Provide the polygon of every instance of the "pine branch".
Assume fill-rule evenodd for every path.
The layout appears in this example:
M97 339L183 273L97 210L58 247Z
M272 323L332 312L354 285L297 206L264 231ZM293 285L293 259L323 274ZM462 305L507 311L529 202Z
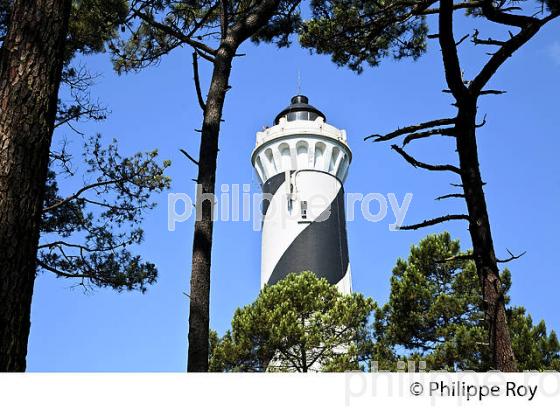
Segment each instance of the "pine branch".
M497 40L495 40L491 38L481 39L479 36L480 33L478 29L475 29L472 37L471 42L475 45L488 45L501 46L505 44L505 41Z
M197 41L188 36L181 32L161 23L156 21L150 16L138 10L134 10L132 13L144 21L148 24L158 29L164 33L173 37L189 45L197 50L201 50L205 53L200 54L205 58L207 57L204 55L216 56L217 51L203 43Z
M447 221L458 220L465 220L469 221L470 220L468 215L460 214L453 214L426 220L418 224L408 225L398 227L399 230L416 230L425 227L436 225Z
M453 10L468 9L474 9L481 6L481 1L469 1L471 2L466 2L455 4L453 6ZM426 9L420 12L416 13L416 15L422 15L439 14L440 10L440 8L429 8L431 9Z
M464 194L456 193L451 193L453 194L448 194L436 197L435 200L440 200L452 198L465 198L465 196Z
M497 259L495 260L499 263L506 263L520 258L526 254L528 252L526 251L522 252L521 254L515 255L508 249L506 249L510 257L505 259Z
M43 209L41 213L46 213L51 211L61 206L66 204L71 201L80 197L80 195L87 191L98 187L121 183L126 181L125 177L120 179L115 179L104 181L99 182L87 185L78 190L77 192L58 202Z
M180 152L184 155L192 162L196 165L199 166L199 162L192 157L186 150L182 149L180 149Z
M39 259L37 259L37 264L42 268L46 270L56 274L58 276L66 278L71 278L92 279L96 279L95 273L70 273L53 267L45 263Z
M541 28L546 23L560 16L560 10L556 10L546 17L542 19L531 17L515 15L511 15L501 12L493 7L491 0L484 0L483 14L490 20L496 22L520 27L521 31L515 35L510 34L511 38L502 45L492 56L469 86L469 91L473 94L481 93L482 88L486 85L500 66L516 51L523 45L529 41Z
M468 254L464 254L456 255L442 260L438 260L435 262L440 263L444 263L469 260L474 260L474 255L470 253L466 253Z
M507 93L507 91L501 90L483 90L481 91L480 91L479 95L501 95Z
M481 123L477 124L475 124L475 128L480 128L487 124L486 123L487 114L485 114L483 118L483 121Z
M445 118L441 119L429 121L415 125L400 128L390 133L383 135L377 134L373 134L364 138L364 141L374 138L374 142L381 142L390 140L400 136L422 130L428 128L432 128L438 126L455 124L455 118Z
M512 11L512 8L506 9L495 8L493 0L483 0L480 5L483 15L489 20L496 23L504 25L514 26L522 28L539 20L537 18L521 15L511 14L504 12L508 10Z
M203 112L206 110L206 105L203 97L202 94L199 75L198 58L198 54L195 50L192 55L193 61L192 63L193 65L194 80L197 97L199 105Z
M467 34L465 35L459 40L455 43L455 45L456 47L463 43L466 39L470 37L470 36L471 35Z
M391 148L401 155L403 158L413 166L416 167L432 171L450 171L456 173L460 175L462 171L457 167L449 164L441 165L434 165L421 162L417 160L413 157L407 153L401 148L396 145L392 145Z
M430 130L416 133L412 133L407 136L403 141L403 147L415 140L426 138L434 135L451 136L456 136L455 127L448 127L446 128L437 128Z

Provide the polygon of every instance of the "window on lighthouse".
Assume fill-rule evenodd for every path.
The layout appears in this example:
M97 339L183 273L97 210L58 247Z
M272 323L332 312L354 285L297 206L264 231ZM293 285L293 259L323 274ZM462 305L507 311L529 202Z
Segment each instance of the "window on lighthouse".
M315 155L314 168L320 170L324 170L325 164L324 154L325 150L325 144L324 144L320 142L315 145Z
M267 166L269 175L273 175L277 173L276 165L274 161L273 154L272 150L269 148L265 151L265 155L267 160Z
M281 169L284 171L292 169L291 164L291 157L290 148L288 144L284 143L279 146L279 147L281 158Z
M309 159L308 158L308 146L307 142L299 142L297 145L297 161L298 169L303 169L308 168Z
M307 201L301 201L301 218L303 219L307 219Z
M331 156L329 168L329 172L333 172L332 173L336 172L336 168L338 164L338 159L341 154L340 150L336 147L335 146L332 150L332 154Z

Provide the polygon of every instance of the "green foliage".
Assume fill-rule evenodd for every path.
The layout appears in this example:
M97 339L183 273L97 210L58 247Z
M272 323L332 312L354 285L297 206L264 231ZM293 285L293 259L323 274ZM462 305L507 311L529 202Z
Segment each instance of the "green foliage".
M128 0L73 0L68 30L68 36L66 42L66 62L69 63L73 56L77 53L87 54L104 51L104 45L117 35L119 25L123 23L128 11ZM12 0L0 0L0 46L7 29L9 21L9 16Z
M66 45L65 65L61 77L62 93L70 95L69 102L59 99L56 126L81 119L103 120L106 116L106 110L97 103L90 101L89 90L96 76L90 74L83 66L72 67L72 59L77 54L89 54L105 51L105 44L118 35L118 28L124 21L128 12L128 0L73 0ZM7 31L12 0L0 0L0 48Z
M300 42L303 46L314 50L320 54L331 54L333 62L340 66L346 66L358 72L362 72L364 63L374 66L378 65L383 58L391 56L396 59L407 57L417 58L426 50L427 26L424 16L412 16L412 11L420 2L404 2L400 0L368 1L360 0L313 0L312 5L313 18L305 22L300 37Z
M358 370L365 354L371 350L371 346L367 328L368 318L375 308L375 304L371 299L359 294L343 295L323 278L319 278L309 271L298 274L293 273L279 283L264 288L255 302L237 310L232 321L232 329L219 340L212 343L210 366L211 371L290 371L305 372L313 370L330 371Z
M118 28L124 21L128 12L128 0L73 0L71 14L69 22L69 32L67 40L67 48L69 57L72 57L76 52L86 54L105 51L104 47L106 42L114 38L118 33Z
M132 23L127 25L126 33L118 40L110 43L115 70L119 73L138 70L159 62L162 57L179 46L188 45L210 60L224 34L222 24L228 29L239 26L255 9L261 2L253 0L233 1L205 0L190 1L156 0L136 1L130 12ZM252 41L258 43L262 41L275 43L279 46L286 46L290 44L289 37L300 25L299 1L284 0L279 3L278 7L265 26L256 33L250 34ZM225 7L227 18L222 20L222 7Z
M210 341L211 352L210 367L212 371L342 371L364 369L397 370L397 361L424 361L428 370L467 370L486 371L491 369L491 359L478 278L474 264L467 253L461 252L459 241L451 239L448 233L428 236L417 245L412 247L407 260L399 259L394 267L389 302L378 308L372 300L358 294L343 296L332 286L312 273L291 274L284 280L273 286L265 287L255 302L236 311L231 328L221 339L214 332ZM520 370L560 370L560 343L554 331L548 332L544 320L535 325L523 307L509 307L507 311L513 346ZM501 276L505 301L509 303L508 291L511 285L511 273L505 268ZM374 315L373 326L368 326L368 319L373 311Z
M299 2L289 1L281 1L278 8L277 12L261 30L252 37L252 41L258 44L259 42L272 43L280 47L287 47L291 45L291 35L297 33L302 24L301 15L299 9Z
M41 228L41 242L39 246L39 265L42 270L53 272L58 276L79 279L81 285L88 286L111 287L118 290L146 290L146 285L156 282L157 270L154 264L142 261L141 257L130 253L130 247L143 241L143 232L140 226L146 211L153 208L155 204L151 197L169 187L170 181L164 173L170 162L165 160L160 166L157 161L157 151L136 154L130 157L121 157L115 140L106 147L101 147L100 136L88 140L84 146L83 161L87 167L80 171L86 181L75 193L64 197L60 195L56 176L73 177L77 172L70 167L71 159L64 151L53 154L47 184Z
M146 261L131 252L131 247L142 242L144 233L140 227L145 212L155 206L152 195L168 188L171 180L163 173L170 164L167 160L160 165L157 160L157 151L136 154L130 157L121 157L115 141L103 148L98 136L84 142L83 162L87 168L80 170L84 178L78 178L64 144L58 153L52 148L50 167L47 178L38 259L39 271L50 271L61 277L77 279L79 284L87 288L94 286L111 287L117 290L146 290L146 285L154 283L157 277L157 270L154 264ZM106 118L107 110L91 100L89 92L95 78L83 67L73 67L69 64L76 53L87 54L104 51L105 43L115 37L128 12L128 0L73 0L66 46L67 54L62 77L63 93L69 96L68 100L59 99L55 128L66 124L83 137L71 124L82 119L99 121ZM11 0L0 0L0 46L8 28ZM61 196L59 184L63 181L65 186L78 186L73 195Z
M546 323L542 320L534 326L531 315L527 315L523 307L514 307L508 311L508 319L510 328L513 335L512 343L518 362L520 371L529 370L553 370L560 371L560 344L554 331L547 333Z
M387 363L397 356L396 352L408 352L400 360L425 360L428 369L489 371L491 361L482 305L480 285L474 264L461 253L459 241L453 240L447 232L437 235L429 235L416 246L412 246L407 260L398 259L391 280L391 292L389 302L376 312L375 329L378 342L385 350L373 355L374 359ZM554 332L547 334L544 322L534 326L531 319L521 307L508 308L509 322L513 346L520 370L535 370L558 369L560 357L560 346ZM511 275L506 268L501 276L506 303L510 302L507 293L511 284Z
M333 61L340 66L347 66L354 71L362 72L364 65L377 66L383 58L390 57L398 60L408 56L416 60L427 50L428 28L426 16L436 14L440 3L435 0L382 0L378 1L358 0L312 0L312 18L304 22L300 35L300 41L303 46L311 49L320 54L330 54ZM560 0L504 0L490 2L497 11L513 15L524 10L535 17L546 10L551 13L560 11ZM467 0L460 2L454 2L456 7L461 4L459 11L473 17L484 17L480 6L481 1ZM536 15L532 9L537 9Z
M478 360L479 347L476 343L481 341L478 337L482 332L480 327L481 313L478 293L479 289L475 266L472 262L463 260L440 262L460 254L459 241L452 241L448 233L437 236L429 236L411 249L408 260L397 260L391 280L391 293L389 303L383 307L384 313L388 316L386 334L391 342L409 349L431 354L429 359L435 367L460 368L471 368ZM469 344L470 339L475 341Z

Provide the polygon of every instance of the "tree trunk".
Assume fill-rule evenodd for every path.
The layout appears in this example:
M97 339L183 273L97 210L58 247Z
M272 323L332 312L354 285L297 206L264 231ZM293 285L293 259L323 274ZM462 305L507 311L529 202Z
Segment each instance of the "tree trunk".
M190 284L190 305L188 338L189 342L187 372L208 372L209 338L209 301L214 201L209 198L214 198L219 133L225 96L227 92L232 60L234 56L236 48L232 42L224 41L218 50L214 63L210 89L207 97L202 128L201 143L199 153L196 202L196 219L194 231L192 258L192 268Z
M0 371L25 371L32 297L36 268L36 260L42 205L57 103L57 97L63 63L64 47L71 1L67 0L17 0L13 2L8 32L3 45L0 63L0 248L2 253L0 268Z
M470 219L469 229L473 246L473 252L478 275L481 283L483 302L489 334L489 341L494 367L498 370L508 372L514 372L517 368L508 327L503 293L496 259L479 165L476 137L476 98L469 99L460 103L456 126L457 134L457 150L459 157L462 183Z
M209 336L209 304L213 217L216 169L219 133L226 91L227 93L232 61L239 46L264 26L278 8L279 0L251 1L253 10L248 16L229 27L227 13L222 9L222 39L214 59L211 83L205 106L198 166L196 209L197 219L195 223L193 244L190 299L189 326L189 343L187 371L192 372L208 372Z

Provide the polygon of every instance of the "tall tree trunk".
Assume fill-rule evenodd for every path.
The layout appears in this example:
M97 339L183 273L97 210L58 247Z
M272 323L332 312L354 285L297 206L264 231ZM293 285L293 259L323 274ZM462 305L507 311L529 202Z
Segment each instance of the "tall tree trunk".
M67 0L15 0L12 6L9 29L3 45L0 60L0 248L1 252L0 277L0 371L24 371L26 367L27 344L30 326L30 314L36 267L36 257L43 198L61 74L63 63L64 47L71 2Z
M280 0L251 1L252 13L228 27L228 13L222 8L222 40L214 58L211 82L205 106L198 165L196 209L197 218L194 231L191 279L190 284L189 343L187 371L192 372L208 372L209 336L209 302L211 259L213 224L213 201L209 197L214 198L219 133L225 96L228 89L232 61L239 46L250 37L259 31L269 20L278 7ZM299 0L293 4L299 4Z
M462 183L470 220L469 229L473 246L473 252L478 275L481 283L483 302L489 334L489 343L495 368L501 371L512 372L517 369L514 353L512 347L506 315L504 298L495 254L487 208L479 164L476 137L476 98L470 98L458 104L459 108L456 125L457 135L457 147L460 163Z
M227 92L232 60L236 49L235 45L227 41L223 41L221 46L218 50L214 63L210 89L207 97L202 128L201 141L199 153L196 202L196 220L194 230L190 287L190 304L188 337L189 343L187 372L208 372L209 338L209 301L214 202L209 197L214 198L219 134L225 96Z

